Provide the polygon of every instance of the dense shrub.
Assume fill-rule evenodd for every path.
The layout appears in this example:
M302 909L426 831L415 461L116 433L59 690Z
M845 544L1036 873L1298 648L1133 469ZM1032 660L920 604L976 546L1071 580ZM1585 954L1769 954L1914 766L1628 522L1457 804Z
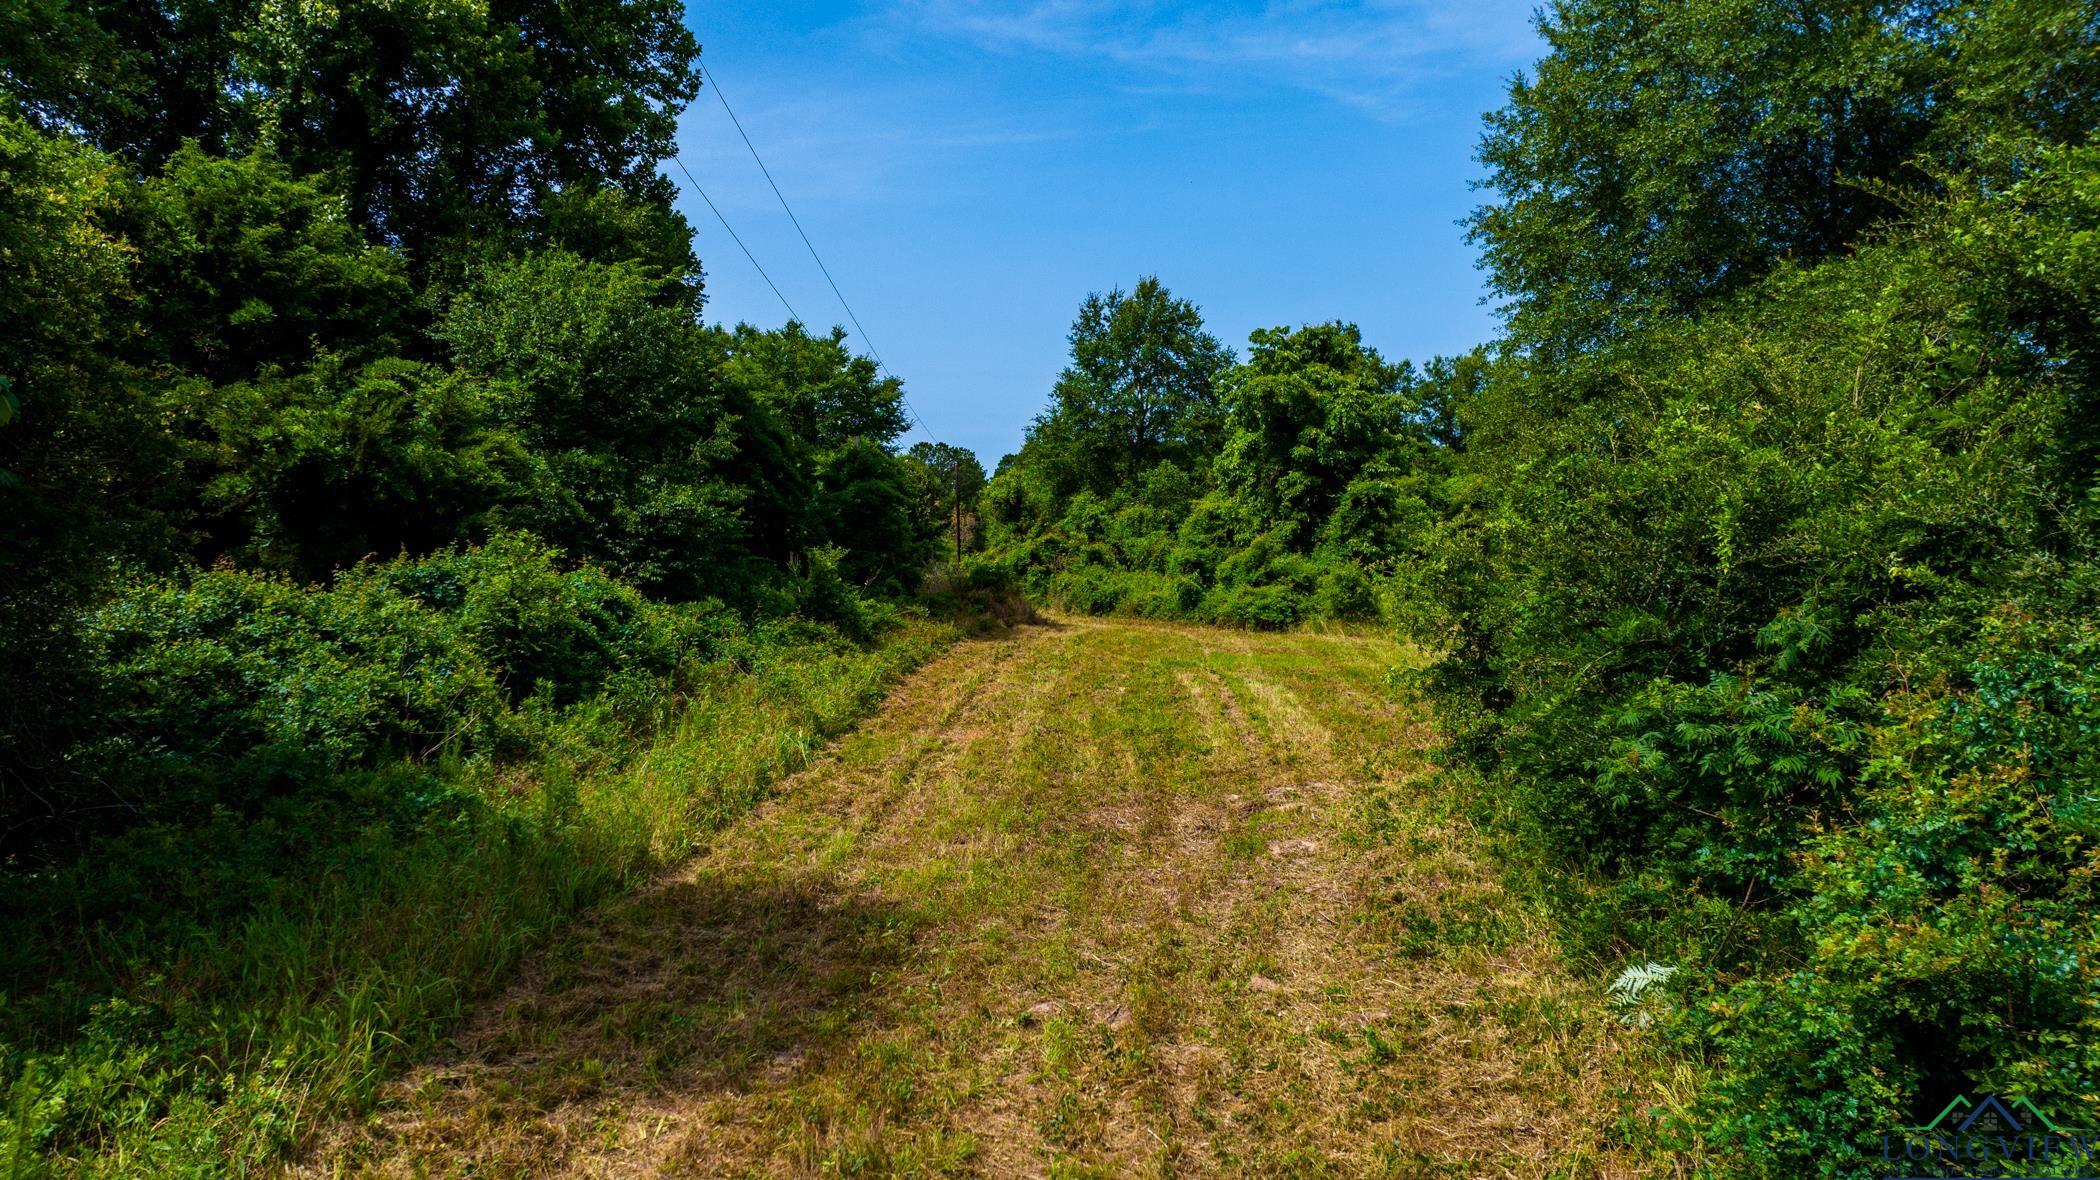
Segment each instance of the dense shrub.
M985 494L992 558L1032 593L1064 610L1190 619L1247 627L1286 628L1310 619L1374 618L1384 609L1377 587L1400 555L1425 543L1436 518L1422 487L1450 458L1435 429L1454 367L1441 364L1426 378L1407 364L1388 364L1347 324L1256 331L1246 364L1222 368L1191 307L1165 319L1181 326L1162 340L1137 331L1094 338L1101 307L1089 302L1074 328L1074 365L1019 455L1004 463ZM1212 373L1213 393L1179 402L1189 421L1158 427L1181 440L1169 456L1149 463L1118 453L1117 419L1101 411L1100 372L1115 348L1139 343L1184 355L1184 368ZM1149 279L1138 299L1177 302Z
M560 553L525 534L500 534L483 547L451 551L420 561L401 561L360 570L352 578L374 578L453 618L464 640L490 665L512 702L538 696L563 706L592 695L614 676L667 677L682 664L711 657L707 624L711 615L725 626L721 611L656 603L592 565L565 568Z
M172 368L217 382L252 379L269 371L301 368L316 352L369 360L398 349L411 288L400 253L371 243L349 217L343 197L328 180L300 174L266 152L231 158L215 156L188 142L169 158L159 175L148 177L130 198L129 233L138 248L137 285L154 309L146 330L133 344L143 365Z
M385 754L434 756L443 747L486 748L496 736L504 708L496 671L463 634L458 620L371 577L354 577L323 593L282 578L221 568L182 578L140 578L90 617L87 629L105 667L115 730L126 747L200 764L241 764L261 756L335 771Z
M1570 854L1612 869L1653 866L1741 893L1753 876L1773 888L1803 824L1840 799L1860 759L1858 731L1893 674L1925 672L1937 644L1959 642L2012 563L2045 543L2065 494L2035 477L2064 439L2071 389L2024 345L1987 279L1948 283L1948 241L1937 234L1883 246L1809 272L1784 272L1699 324L1651 332L1579 364L1510 372L1466 411L1477 518L1457 534L1456 561L1482 567L1446 580L1454 652L1439 673L1448 689L1499 707L1492 750L1509 781L1540 793L1541 832ZM1934 341L1926 352L1889 347L1891 339Z
M536 463L517 433L500 424L494 412L497 393L488 383L469 375L394 356L356 365L326 354L301 371L230 384L178 383L162 400L178 427L185 478L198 489L189 520L199 532L198 555L317 581L361 561L430 553L455 542L484 535L505 512L534 500Z
M2091 714L2096 431L2100 156L2089 139L2100 26L2074 4L1832 8L1814 32L1771 8L1561 2L1543 17L1552 54L1491 121L1485 152L1497 198L1473 223L1513 315L1499 353L1455 403L1456 476L1424 499L1449 506L1394 581L1428 596L1410 620L1442 657L1431 674L1455 772L1565 873L1558 897L1574 949L1601 969L1660 961L1680 1002L1663 1022L1704 1083L1663 1120L1731 1175L1877 1175L1879 1135L1926 1121L1958 1093L2025 1095L2076 1127L2096 1115L2090 769L2100 745Z
M523 535L505 534L485 546L346 570L330 588L318 589L277 576L220 568L186 577L137 577L88 619L87 630L107 691L111 737L93 750L105 774L135 787L134 807L165 822L188 809L254 805L257 793L303 789L307 782L390 761L521 753L550 714L610 692L660 694L686 669L710 660L739 623L720 606L658 604L592 566L569 566L556 550ZM863 611L850 628L860 638L873 633Z
M2048 1095L2068 1126L2091 1119L2100 1085L2100 922L2093 909L2100 872L2100 741L2100 628L2093 623L2092 571L2079 570L2087 591L1994 611L1957 679L1892 694L1874 726L1855 821L1829 827L1805 841L1802 900L1793 908L1806 960L1792 969L1716 989L1687 1012L1688 1029L1707 1028L1726 1065L1698 1113L1697 1130L1775 1174L1848 1173L1875 1165L1878 1140L1863 1130L1922 1124L1944 1094L1971 1091Z
M808 556L807 567L792 586L790 602L795 617L836 627L848 637L858 640L870 639L874 629L875 611L849 582L842 568L843 550L835 546L812 551Z

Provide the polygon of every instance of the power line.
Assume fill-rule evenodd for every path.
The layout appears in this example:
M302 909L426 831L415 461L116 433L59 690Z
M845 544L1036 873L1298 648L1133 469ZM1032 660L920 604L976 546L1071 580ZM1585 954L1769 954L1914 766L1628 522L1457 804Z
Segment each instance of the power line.
M895 378L869 334L859 320L777 184L716 79L702 61L700 65L704 83L711 88L735 127L803 242L880 370ZM899 389L899 399L909 418L931 439L938 442L938 438Z
M770 187L836 296L879 365L883 363L879 351L851 308L793 211L727 99L725 94L718 82L702 62L701 69L704 80L713 91L761 170Z
M670 159L688 179L694 190L703 200L732 239L736 243L788 312L791 319L800 322L804 322L743 241L705 192L689 170L677 156L673 155Z

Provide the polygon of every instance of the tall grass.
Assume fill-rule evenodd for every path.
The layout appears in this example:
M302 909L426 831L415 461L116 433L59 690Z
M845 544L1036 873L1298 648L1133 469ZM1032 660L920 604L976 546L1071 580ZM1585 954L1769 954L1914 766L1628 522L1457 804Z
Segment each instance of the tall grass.
M277 841L293 849L222 916L186 922L155 890L185 895L213 853L253 846L255 831L152 833L71 871L12 881L0 926L11 995L0 991L0 1172L10 1176L221 1175L266 1171L320 1121L362 1107L401 1063L439 1042L447 1027L562 921L676 861L875 705L893 681L958 638L956 624L914 618L867 647L813 635L745 643L735 656L703 670L681 700L663 702L653 736L621 743L586 715L533 766L492 769L482 764L406 765L370 776L351 791L421 792L428 800L413 822L321 820L291 820ZM138 893L134 919L88 918L65 897L109 886L111 873L130 873Z

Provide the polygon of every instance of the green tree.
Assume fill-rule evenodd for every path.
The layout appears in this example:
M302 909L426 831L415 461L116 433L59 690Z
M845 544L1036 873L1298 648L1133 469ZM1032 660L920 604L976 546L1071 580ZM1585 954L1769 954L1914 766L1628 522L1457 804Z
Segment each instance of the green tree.
M1806 6L1720 0L1557 0L1539 19L1550 51L1531 74L1515 79L1507 106L1489 116L1480 152L1496 199L1472 215L1470 236L1482 248L1496 292L1508 299L1514 343L1558 352L1585 347L1660 316L1686 315L1705 299L1755 281L1784 259L1810 261L1844 252L1894 209L1892 190L1933 188L1935 178L2001 151L2003 135L2074 143L2100 120L2100 32L2078 0L1997 0L1993 2L1854 0Z
M708 371L702 334L682 308L661 302L664 276L638 263L592 263L563 252L542 252L487 267L478 273L437 329L457 365L492 383L492 422L517 435L535 470L529 497L507 508L499 518L650 588L685 598L719 591L720 563L739 553L740 504L746 493L737 480L737 446L750 401Z
M133 328L132 250L109 229L123 196L123 175L109 158L67 137L41 132L0 105L0 610L6 621L0 628L0 842L20 837L78 805L65 771L65 751L91 713L94 688L77 648L77 615L101 593L111 553L165 548L165 524L154 514L167 450L155 427L149 388L114 353Z
M445 2L411 9L383 0L351 0L327 6L257 0L252 19L241 34L237 115L245 133L271 145L299 170L342 174L353 217L419 257L445 240L527 222L547 197L571 186L613 187L663 204L671 189L655 168L672 152L676 113L698 92L698 46L676 0L592 0L554 5L508 0L485 3Z
M1146 277L1131 291L1088 295L1069 333L1071 360L1054 387L1046 443L1068 449L1085 485L1101 493L1166 459L1187 463L1192 457L1206 456L1215 448L1222 417L1216 382L1233 360L1232 352L1205 331L1196 305L1174 297L1155 277Z
M2054 872L2089 836L2085 817L2059 823L2066 785L2091 761L2089 613L2095 567L2091 408L2100 396L2090 342L2100 321L2100 151L2027 145L2024 176L1948 175L1941 199L1906 199L1905 217L1853 252L1812 265L1784 266L1739 290L1567 356L1511 349L1458 408L1465 456L1443 545L1423 564L1447 611L1437 678L1450 747L1486 775L1537 841L1595 875L1568 928L1594 954L1640 953L1687 966L1677 1031L1715 1070L1681 1133L1729 1150L1747 1175L1862 1175L1856 1128L1899 1124L1955 1088L2032 1086L2068 1095L2093 1089L2091 987L2066 984L2065 965L2095 943L2083 874Z
M845 332L837 327L824 336L811 336L799 323L791 322L776 331L745 325L710 332L711 354L725 379L748 393L816 452L826 452L861 437L886 445L908 430L901 380L883 374L871 358L855 355L847 345Z
M907 593L916 587L920 573L933 552L933 541L916 514L904 463L898 457L868 438L855 438L823 457L817 479L819 506L817 517L823 543L845 551L838 564L840 574L864 589L879 594Z
M182 429L187 482L199 490L193 510L201 558L234 558L244 565L319 582L362 560L424 554L488 535L496 522L535 503L536 464L516 432L496 421L496 390L476 376L392 356L357 366L327 355L306 371L221 385L181 381L166 400Z
M0 77L33 121L47 130L71 129L105 151L151 168L192 140L215 152L224 151L234 128L235 110L231 97L239 39L258 13L257 0L20 0L0 7Z
M605 263L631 262L648 269L663 282L659 298L668 304L685 308L697 318L704 295L704 272L694 249L693 233L684 216L663 201L634 196L619 188L573 185L548 195L541 203L539 222L524 233L524 240L567 252L589 261Z
M950 536L955 560L960 561L967 544L979 538L966 535L966 529L974 532L978 501L986 485L986 474L976 455L967 449L940 442L919 442L905 452L922 517Z
M821 467L843 449L864 440L885 448L907 429L901 380L882 374L873 360L852 353L840 328L816 337L797 323L791 322L776 330L741 323L733 329L708 328L701 337L706 366L745 404L744 477L752 490L744 505L747 535L759 551L780 559L797 557L829 535L816 491Z
M136 286L151 309L134 349L141 365L227 382L302 367L319 351L369 358L401 348L411 289L398 253L370 244L344 211L342 198L266 154L221 159L187 143L170 157L161 174L144 180L132 201L128 237L137 250Z
M29 0L0 16L0 59L32 116L48 127L75 127L96 144L151 171L193 139L209 152L268 150L301 174L339 177L351 219L424 266L439 261L440 245L520 227L543 228L548 204L570 190L613 189L665 209L672 189L656 165L672 153L676 114L699 91L698 46L677 0L579 0L553 5L521 0L449 0L414 6L371 0L318 4L288 0Z
M1427 444L1412 428L1401 391L1412 384L1412 368L1388 363L1364 344L1356 326L1330 322L1291 330L1279 327L1254 331L1247 360L1223 379L1227 432L1217 459L1218 485L1254 508L1258 515L1282 529L1285 539L1300 551L1307 550L1353 481L1380 458L1407 467Z

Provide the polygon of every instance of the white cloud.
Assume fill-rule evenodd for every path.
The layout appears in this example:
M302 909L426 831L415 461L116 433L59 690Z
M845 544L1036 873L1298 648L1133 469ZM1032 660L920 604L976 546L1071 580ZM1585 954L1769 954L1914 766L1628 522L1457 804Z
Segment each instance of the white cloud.
M837 86L782 85L777 78L736 79L730 99L777 181L795 202L847 203L911 191L911 178L965 153L1076 138L1080 130L1034 115L946 110L926 96L907 89L859 90ZM681 120L680 153L686 160L710 162L702 181L723 209L775 210L775 198L748 154L746 146L712 93L705 91Z
M1381 116L1405 114L1411 95L1440 78L1461 71L1515 68L1529 62L1539 50L1531 26L1531 0L1277 0L1261 5L1074 0L998 3L970 0L900 0L887 19L920 34L965 40L986 51L1023 52L1101 59L1123 66L1136 84L1169 79L1184 85L1217 90L1272 84L1316 93Z

